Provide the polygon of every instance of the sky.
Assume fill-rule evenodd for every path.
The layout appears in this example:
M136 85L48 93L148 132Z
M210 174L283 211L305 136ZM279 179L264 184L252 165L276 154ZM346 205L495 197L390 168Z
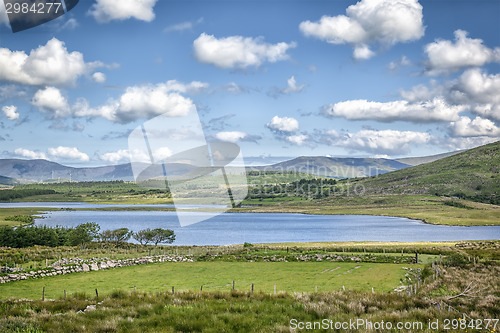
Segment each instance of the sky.
M1 0L0 3L0 158L45 159L71 166L90 166L125 163L129 161L128 136L135 128L161 115L175 119L197 111L207 141L225 141L237 143L245 157L279 157L314 156L394 158L429 155L474 147L500 140L500 1L430 0L363 0L359 1L293 0L174 1L170 0L82 0L70 12L48 23L17 33L12 32ZM168 147L167 152L175 151L175 147Z

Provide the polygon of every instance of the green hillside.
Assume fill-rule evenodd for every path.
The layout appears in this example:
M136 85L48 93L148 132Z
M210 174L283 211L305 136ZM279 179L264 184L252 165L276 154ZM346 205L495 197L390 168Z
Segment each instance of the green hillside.
M366 194L430 194L434 195L456 197L485 203L500 204L500 141L476 148L429 163L408 168L358 181L358 184L365 186Z

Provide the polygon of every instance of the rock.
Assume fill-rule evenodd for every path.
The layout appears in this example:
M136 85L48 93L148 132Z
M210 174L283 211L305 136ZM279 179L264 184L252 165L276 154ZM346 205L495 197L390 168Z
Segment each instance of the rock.
M96 309L96 305L88 305L84 311L85 312L95 311Z
M97 262L96 264L95 262L91 264L91 270L96 271L100 270L99 269L98 264L97 266Z
M82 263L82 268L84 272L88 272L90 269L88 265L84 263L83 265Z

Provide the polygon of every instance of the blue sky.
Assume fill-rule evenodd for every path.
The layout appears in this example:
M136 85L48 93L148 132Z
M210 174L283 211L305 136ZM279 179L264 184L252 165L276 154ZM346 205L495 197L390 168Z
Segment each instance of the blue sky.
M128 162L128 134L146 121L162 114L178 118L196 106L207 140L224 140L240 144L244 156L292 156L308 155L397 157L427 155L473 147L499 140L500 133L500 1L467 1L365 0L357 1L276 0L246 1L82 0L72 11L49 23L13 34L3 12L0 19L0 158L43 158L69 165L102 165Z

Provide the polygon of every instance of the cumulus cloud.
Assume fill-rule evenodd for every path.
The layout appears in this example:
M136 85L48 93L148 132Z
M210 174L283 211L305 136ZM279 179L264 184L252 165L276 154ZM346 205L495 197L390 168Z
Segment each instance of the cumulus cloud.
M155 18L153 8L158 0L118 0L120 1L112 0L96 0L96 4L93 4L88 13L95 18L96 21L100 23L106 23L115 20L125 20L133 18L139 20L149 22Z
M334 130L327 131L323 136L324 143L336 146L347 148L356 151L362 151L374 154L400 155L410 153L412 145L416 145L428 143L431 139L430 134L421 132L409 131L385 130L370 130L361 130L355 133L349 133L341 134Z
M483 117L495 120L500 121L500 74L488 74L483 72L479 69L469 69L462 74L451 86L448 93L451 100L457 103L468 104L475 113Z
M356 45L354 48L353 55L354 59L361 60L366 60L371 58L376 54L365 44L359 44L361 45Z
M364 100L351 100L337 103L324 107L324 110L327 115L334 117L341 117L350 120L374 120L384 122L403 121L407 121L420 123L429 122L450 121L458 119L459 113L465 111L465 106L461 105L449 105L444 99L436 97L431 100L420 102L411 103L405 100L401 100L388 102L376 102Z
M14 150L14 153L15 155L31 159L47 159L47 157L44 152L39 152L27 149L22 148L18 148Z
M49 155L50 155L56 158L74 160L79 160L83 162L86 162L90 160L89 156L88 155L84 153L79 151L76 147L68 147L60 146L56 148L49 148L48 151Z
M277 132L289 132L287 133L296 132L299 128L299 124L297 120L293 118L289 117L282 117L274 116L271 120L271 122L266 125L270 130Z
M58 88L50 87L38 90L35 94L32 100L32 104L48 114L49 118L57 118L69 116L78 117L101 117L114 122L126 123L143 118L149 119L155 116L165 114L172 117L183 116L187 115L194 107L193 100L183 96L178 92L189 92L193 93L205 89L208 85L205 83L196 81L186 84L174 80L154 85L148 84L128 87L120 97L116 99L111 99L104 104L96 107L91 107L86 99L81 98L71 105Z
M12 51L6 48L0 48L0 80L16 83L31 85L73 85L79 77L89 71L95 68L104 66L101 62L85 63L82 53L76 51L69 53L63 42L55 38L51 38L47 43L31 51L29 55L22 51Z
M367 59L373 56L374 52L370 49L369 44L380 44L387 46L402 42L407 42L420 39L424 34L422 7L417 0L362 0L357 3L348 7L345 15L331 16L323 16L318 22L305 21L300 23L299 29L305 36L318 38L333 44L351 44L354 48L354 59Z
M9 105L11 106L4 106L3 105L2 110L6 117L10 120L14 120L19 119L20 115L17 111L17 107L13 105Z
M500 129L491 120L485 119L478 117L472 120L468 117L463 116L457 121L450 123L449 128L452 136L459 137L478 137L482 136L491 137L500 137Z
M191 99L185 97L174 91L166 84L159 84L155 85L145 85L128 87L125 92L117 100L110 100L107 104L94 108L89 107L87 101L81 100L74 106L74 115L78 117L101 117L115 122L126 123L142 118L148 119L158 115L165 114L172 117L183 116L187 115L194 106L194 104Z
M58 88L52 87L46 87L45 89L41 89L36 92L33 97L31 102L32 104L48 114L49 118L57 118L66 116L71 115L71 109L67 100L62 94Z
M100 72L95 72L92 76L93 80L98 83L104 83L106 80L106 75L104 73Z
M285 139L288 142L295 145L300 146L304 145L309 137L308 135L303 134L300 134L296 135L286 136Z
M286 51L297 46L295 42L288 43L282 42L275 44L265 43L261 37L257 38L238 36L232 36L218 39L212 35L202 33L193 43L195 57L200 62L214 65L220 68L228 69L229 68L237 68L244 69L251 66L258 67L265 62L269 62L273 63L279 61L290 58Z
M453 72L468 67L479 67L491 62L500 62L500 48L491 49L485 46L481 39L473 39L467 37L468 32L461 30L454 31L455 39L454 43L448 40L438 40L425 46L425 52L428 58L426 65L428 74L435 75Z

